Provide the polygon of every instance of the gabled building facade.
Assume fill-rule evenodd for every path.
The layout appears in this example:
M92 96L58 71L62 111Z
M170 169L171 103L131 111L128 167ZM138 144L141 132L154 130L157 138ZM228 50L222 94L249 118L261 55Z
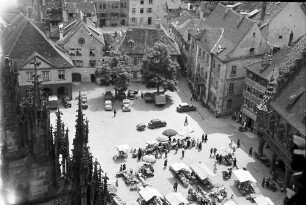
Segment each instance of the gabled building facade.
M211 109L215 116L230 114L234 111L239 110L241 105L243 84L244 78L246 74L246 70L243 66L255 61L263 55L270 52L269 46L255 22L245 17L220 3L211 14L206 19L201 27L189 32L190 37L189 44L190 53L194 53L195 59L195 66L188 72L193 74L188 78L192 86L194 94L198 98ZM198 64L200 57L203 58L203 51L206 57L209 53L211 61L209 69L202 72L205 78L197 77L203 68ZM207 80L208 86L204 90L202 87ZM209 73L205 76L205 71Z
M72 70L72 81L77 82L85 81L86 82L95 82L95 76L96 66L98 66L103 55L104 41L102 30L99 28L85 16L79 15L77 19L62 29L60 35L61 37L57 43L62 48L69 54L71 59L75 66Z
M97 18L95 5L94 2L90 1L79 1L73 0L75 1L64 1L63 4L63 21L66 25L67 24L75 20L80 11L88 18L90 18L93 22L97 22Z
M42 82L44 89L49 95L66 96L71 98L72 92L71 69L74 67L68 54L62 49L57 46L38 28L28 19L23 14L19 14L6 29L2 37L6 40L2 42L4 54L9 55L16 62L19 75L18 79L20 88L21 96L24 96L26 90L29 85L32 85L33 79L33 66L31 62L37 55L37 59L41 65L39 68L38 73Z
M293 135L297 135L305 138L306 134L305 125L306 119L305 114L306 110L306 106L305 102L306 98L305 85L306 63L306 36L304 36L292 49L289 54L285 57L284 61L278 66L279 74L275 83L273 78L271 83L269 82L264 98L257 107L258 112L257 114L256 129L260 139L258 150L258 155L263 157L265 144L269 146L273 152L270 169L271 173L276 172L276 161L280 161L285 166L285 173L283 189L287 187L292 187L291 176L293 173L291 166L292 159Z
M241 2L242 4L235 9L249 18L255 20L258 24L264 36L267 40L271 47L283 48L294 42L302 36L306 34L306 6L305 2Z
M133 73L132 80L141 80L142 72L141 67L142 63L142 59L148 48L152 48L156 42L160 42L166 45L168 51L173 61L177 61L177 57L181 54L177 45L172 39L168 37L162 29L152 28L129 28L126 32L122 38L115 47L115 49L122 53L126 54L128 56L128 60L127 64L128 68L130 68Z

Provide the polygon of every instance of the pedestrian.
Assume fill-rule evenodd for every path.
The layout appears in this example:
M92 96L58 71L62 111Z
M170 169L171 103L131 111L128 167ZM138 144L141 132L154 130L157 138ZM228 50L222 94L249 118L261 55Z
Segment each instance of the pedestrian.
M169 151L165 150L165 158L167 158L167 152Z
M204 141L205 139L205 143L206 143L208 139L207 134L205 134Z
M175 192L177 192L178 184L176 180L173 186Z
M233 167L236 167L237 169L237 161L236 156L233 161Z
M265 183L266 179L264 176L262 182L262 187L265 187Z
M197 141L196 148L200 147L199 146L200 140L197 138Z
M249 155L253 156L252 155L253 148L251 146L249 150Z
M213 152L213 148L211 148L210 151L210 159L212 156Z
M185 152L183 148L182 153L182 158L184 158L184 154Z
M214 173L218 172L217 171L217 161L215 161L214 166Z
M178 149L178 145L176 143L175 147L176 153L177 155Z
M237 148L241 147L240 146L240 140L238 138L237 143Z
M200 142L199 145L199 149L201 152L202 148L202 142Z
M117 178L115 184L117 188L118 186L118 180Z
M236 147L234 145L232 149L233 149L233 156L236 150Z
M232 148L233 144L232 139L229 144L229 147Z
M122 169L123 171L126 170L126 164L124 163L122 168L124 169Z
M123 167L121 163L120 168L120 173L123 169Z
M167 159L165 159L164 164L164 168L167 167L167 163L168 163Z
M115 108L114 111L114 117L116 117L117 112Z
M213 151L214 151L214 157L216 155L217 149L215 147Z
M188 122L187 115L184 122L184 126L187 126L188 124Z
M205 140L205 135L203 133L202 138L202 142L206 141Z
M141 90L141 98L143 98L143 92Z

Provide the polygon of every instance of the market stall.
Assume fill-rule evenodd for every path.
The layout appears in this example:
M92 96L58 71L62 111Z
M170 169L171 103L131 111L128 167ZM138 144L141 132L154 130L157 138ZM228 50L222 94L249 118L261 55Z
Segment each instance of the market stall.
M139 195L141 196L138 200L139 203L140 201L140 204L146 204L144 205L153 204L158 204L162 205L163 203L163 196L156 188L150 187L140 187L139 190Z
M257 193L259 192L258 188L256 184L257 181L256 180L251 174L249 171L241 169L237 169L239 170L233 170L233 173L237 179L237 180L234 181L235 185L243 196L253 193Z
M165 198L168 204L173 205L185 205L190 203L187 200L181 193L177 192L173 192L165 196Z
M210 189L213 188L212 180L209 178L217 176L203 163L199 162L199 163L194 164L191 166L190 167L197 178L201 184L202 185L206 188Z
M192 170L185 164L182 162L176 162L178 163L174 163L169 166L170 171L172 171L175 175L182 183L184 187L188 187L189 181L190 178L191 180L191 174Z
M257 196L259 197L254 198L254 200L257 204L258 205L274 205L274 204L269 197L266 197L262 195Z

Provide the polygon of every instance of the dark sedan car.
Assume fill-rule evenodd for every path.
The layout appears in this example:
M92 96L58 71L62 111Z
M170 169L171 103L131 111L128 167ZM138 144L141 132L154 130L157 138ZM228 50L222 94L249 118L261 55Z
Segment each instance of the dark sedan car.
M106 100L113 100L114 97L111 91L106 91L104 97L106 102Z
M178 104L180 105L176 108L177 112L181 113L183 112L196 111L196 107L192 105L190 105L187 103L180 103L182 104Z
M127 94L128 99L133 100L137 98L137 93L139 93L135 90L128 90L128 96Z
M144 94L144 99L146 103L149 103L154 101L154 94L152 93L147 92L145 93Z
M152 120L148 123L148 127L149 129L153 129L157 128L164 127L167 125L166 121L163 121L158 119L154 119Z

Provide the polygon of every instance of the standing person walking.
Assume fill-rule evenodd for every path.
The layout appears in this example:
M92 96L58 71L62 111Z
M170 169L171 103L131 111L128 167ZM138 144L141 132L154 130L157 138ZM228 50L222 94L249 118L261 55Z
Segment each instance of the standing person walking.
M249 155L253 156L252 155L253 149L251 146L249 150Z
M188 124L188 122L187 115L184 122L184 126L187 126Z
M263 177L262 183L262 187L265 187L266 177Z
M215 148L213 149L214 155L215 157L217 150L216 148Z
M210 150L210 158L211 158L214 150L212 147Z
M168 163L167 159L165 159L164 164L164 168L168 167L167 166L167 162Z
M182 153L182 158L184 158L184 154L185 152L183 148Z
M202 142L200 142L199 145L199 149L201 152L202 148Z
M240 146L240 139L238 139L237 142L237 148L241 147Z
M174 191L177 192L178 184L176 180L173 186Z
M204 139L205 143L206 143L208 139L207 136L207 135L206 133Z
M203 133L202 138L202 142L206 141L205 140L205 135Z
M114 117L116 117L117 112L115 108L114 111Z

